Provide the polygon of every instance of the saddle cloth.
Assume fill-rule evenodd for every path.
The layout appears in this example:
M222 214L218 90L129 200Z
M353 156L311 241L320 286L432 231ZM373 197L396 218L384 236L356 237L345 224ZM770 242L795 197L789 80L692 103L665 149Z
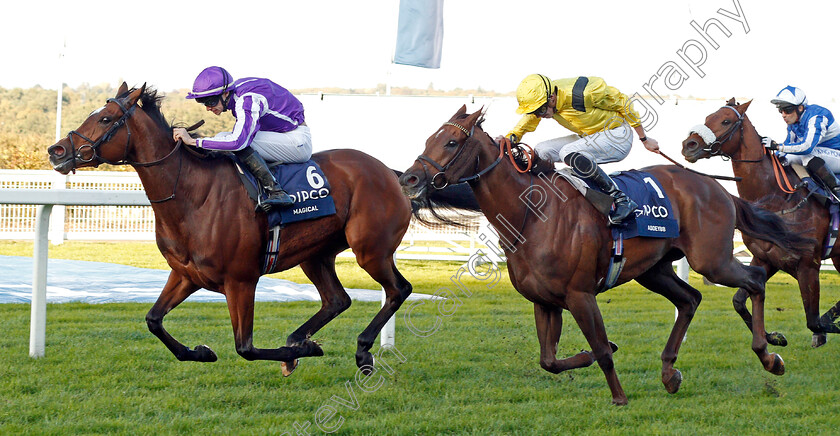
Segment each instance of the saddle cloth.
M613 236L616 240L620 233L624 240L636 237L674 238L679 236L679 224L673 217L673 213L670 201L661 185L651 173L635 170L631 170L610 174L610 176L622 191L632 199L638 206L634 213L627 217L620 225L611 226ZM589 189L600 191L596 186L587 183Z
M296 202L290 207L281 209L275 208L268 212L268 228L300 221L332 215L336 213L334 201L332 197L329 182L316 162L310 160L304 163L286 164L280 164L272 167L271 170L279 184ZM262 193L263 189L250 172L245 170L245 166L233 155L230 155L236 164L238 171L252 199L257 202Z

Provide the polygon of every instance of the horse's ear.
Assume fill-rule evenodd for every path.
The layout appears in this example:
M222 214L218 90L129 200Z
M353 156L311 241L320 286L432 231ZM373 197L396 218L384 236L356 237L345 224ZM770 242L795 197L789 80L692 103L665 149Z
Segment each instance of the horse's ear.
M140 98L145 91L146 85L145 82L140 88L136 89L127 96L125 103L125 107L130 107L134 105Z
M451 119L455 119L461 117L465 115L467 110L466 105L462 105L462 106L455 114Z
M480 110L475 112L468 116L464 123L467 125L474 125L478 121L480 117L483 117L483 112Z
M742 114L743 115L746 111L750 105L753 100L751 100L747 102L742 104L737 107L738 112Z
M726 103L727 106L737 106L738 104L735 98L733 97L734 98L730 98Z
M122 83L118 89L115 97L119 97L119 96L124 94L128 91L128 87L126 83L127 82L122 82Z

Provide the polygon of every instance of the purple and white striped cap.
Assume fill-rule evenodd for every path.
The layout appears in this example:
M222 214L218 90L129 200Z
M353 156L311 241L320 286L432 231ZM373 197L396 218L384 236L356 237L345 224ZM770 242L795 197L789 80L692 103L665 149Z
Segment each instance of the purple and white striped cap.
M186 99L193 99L221 94L233 88L234 82L233 78L224 68L216 66L212 66L205 69L198 75L193 84L192 91L187 94Z

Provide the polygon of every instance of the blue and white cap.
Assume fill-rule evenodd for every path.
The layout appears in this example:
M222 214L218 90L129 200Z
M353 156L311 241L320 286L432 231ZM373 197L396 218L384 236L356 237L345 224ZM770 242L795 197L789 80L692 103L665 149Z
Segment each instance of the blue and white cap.
M780 108L790 106L808 105L807 98L804 92L799 88L791 86L787 86L777 93L775 98L771 99L771 103Z
M233 88L234 81L233 78L224 68L216 66L212 66L205 69L198 75L193 84L192 91L187 94L186 98L191 99L219 95Z

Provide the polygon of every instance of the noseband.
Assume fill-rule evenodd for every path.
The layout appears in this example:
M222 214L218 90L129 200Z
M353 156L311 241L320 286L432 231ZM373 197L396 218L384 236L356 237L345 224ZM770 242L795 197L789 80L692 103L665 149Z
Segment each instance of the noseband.
M444 126L452 126L463 132L467 136L456 152L454 157L447 162L446 165L441 165L432 159L425 155L419 155L417 159L424 168L424 172L428 175L427 163L439 171L429 179L429 185L438 190L446 188L449 184L448 178L446 172L462 155L467 143L474 133L476 122L469 131L465 127L453 122L445 122ZM478 170L479 162L476 158L476 173L471 176L460 178L455 183L457 184L474 180L491 170L500 163L503 157L503 148L500 146L500 154L496 160L483 170ZM443 183L438 185L439 177L442 177Z
M711 129L704 124L697 125L689 131L689 135L696 133L702 138L706 146L702 151L708 152L712 156L720 155L726 158L732 158L722 153L721 149L723 144L729 141L738 129L743 127L743 115L737 111L734 107L730 106L721 107L730 109L736 113L738 120L725 132L719 136L715 136Z

